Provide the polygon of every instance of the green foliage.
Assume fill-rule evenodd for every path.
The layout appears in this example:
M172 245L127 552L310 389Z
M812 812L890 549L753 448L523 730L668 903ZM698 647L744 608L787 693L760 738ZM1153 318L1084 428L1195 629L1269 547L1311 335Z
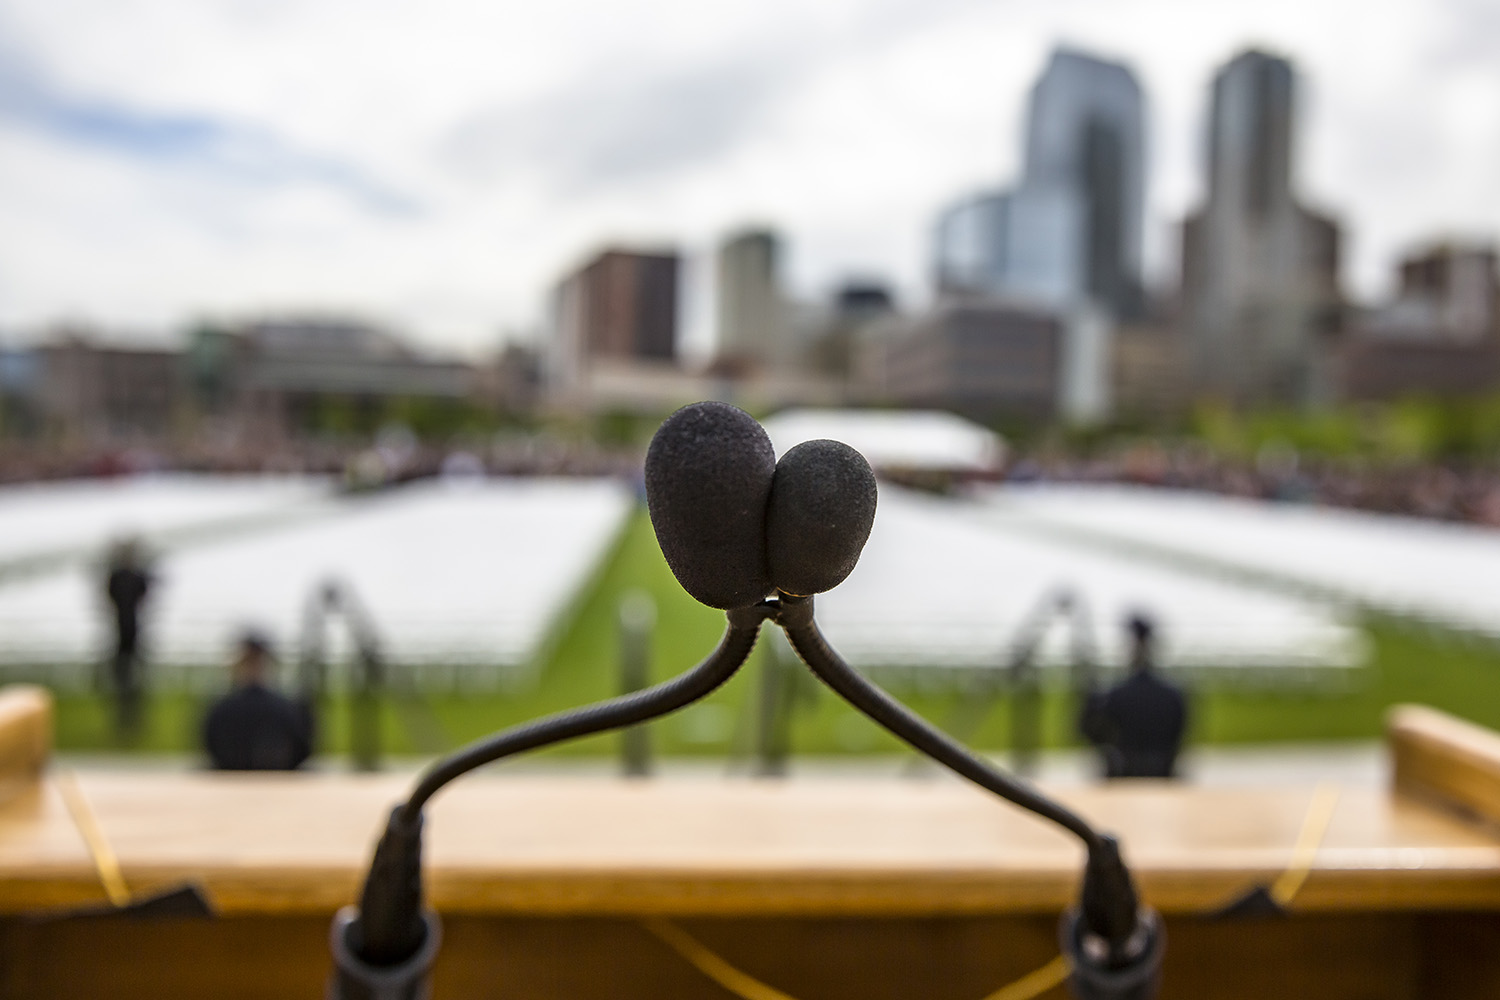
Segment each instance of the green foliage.
M1222 455L1243 460L1253 459L1267 448L1290 448L1303 455L1327 459L1368 461L1384 464L1447 460L1487 463L1500 459L1500 395L1476 398L1440 398L1416 395L1385 404L1366 404L1312 411L1268 410L1238 412L1220 404L1206 404L1196 409L1190 422L1191 433Z
M446 442L461 436L476 436L493 432L501 426L502 421L496 413L468 399L416 396L402 396L388 401L381 416L381 424L398 423L409 428L419 439L430 442Z
M367 425L369 421L362 418L359 408L354 400L347 396L325 395L318 398L311 408L311 431L326 437L345 438L358 433L368 433L370 429Z
M393 397L389 399L345 394L321 394L307 399L296 408L297 419L303 431L323 438L368 440L382 427L395 424L408 428L419 440L440 444L466 437L472 438L486 435L515 421L472 400L415 396Z
M1494 728L1500 728L1500 648L1492 642L1410 622L1375 617L1365 623L1371 641L1372 661L1361 684L1346 693L1311 698L1273 692L1255 694L1211 690L1198 693L1194 738L1209 743L1239 743L1278 740L1371 739L1380 736L1386 711L1395 703L1420 702Z
M592 422L592 436L594 441L607 448L643 448L669 413L642 413L626 410L609 410L595 416Z

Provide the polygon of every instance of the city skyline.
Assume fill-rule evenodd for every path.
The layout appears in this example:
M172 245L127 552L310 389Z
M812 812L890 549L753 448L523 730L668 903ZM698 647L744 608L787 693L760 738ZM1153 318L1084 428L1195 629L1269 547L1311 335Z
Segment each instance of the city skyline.
M1024 96L1056 43L1126 63L1139 77L1148 105L1147 279L1171 285L1174 227L1201 197L1209 82L1217 66L1250 45L1288 57L1304 80L1299 187L1313 207L1338 213L1349 227L1348 286L1364 299L1385 290L1394 261L1414 244L1447 234L1494 241L1500 228L1500 17L1472 3L1308 6L1275 2L1209 12L1181 2L1073 3L1042 9L969 5L731 5L700 13L642 4L624 18L581 2L553 12L465 12L440 3L419 14L392 6L78 3L0 3L0 332L13 335L67 319L141 330L185 323L200 315L346 310L396 324L425 345L472 353L494 347L502 331L540 328L553 281L607 242L680 244L685 254L684 343L701 354L712 345L712 248L728 230L767 223L784 235L789 290L805 298L860 273L887 276L907 302L926 299L929 219L959 192L1019 173Z

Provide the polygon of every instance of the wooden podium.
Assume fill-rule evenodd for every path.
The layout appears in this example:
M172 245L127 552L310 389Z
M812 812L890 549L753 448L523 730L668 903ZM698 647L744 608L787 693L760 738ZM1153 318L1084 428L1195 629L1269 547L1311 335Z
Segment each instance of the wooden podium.
M444 919L445 939L435 972L435 997L562 1000L732 997L641 926L643 919L666 916L732 964L800 1000L978 1000L1057 955L1056 916L1074 900L1082 852L1071 837L959 781L611 780L504 776L503 767L445 790L428 810L429 897ZM1162 998L1357 1000L1500 997L1500 735L1419 707L1392 713L1393 790L1306 787L1225 789L1145 782L1056 792L1099 827L1119 833L1147 900L1165 915L1168 939ZM409 780L387 776L84 773L73 778L43 771L46 697L33 690L0 695L0 758L7 766L0 835L0 997L319 997L330 965L326 940L331 912L354 899L375 837ZM133 895L192 881L216 906L215 918L57 917L62 910L106 903L96 861L63 792L85 800ZM1229 920L1208 915L1254 886L1270 884L1295 864L1299 839L1310 863L1287 916ZM1333 811L1315 844L1306 844L1309 815L1321 798Z

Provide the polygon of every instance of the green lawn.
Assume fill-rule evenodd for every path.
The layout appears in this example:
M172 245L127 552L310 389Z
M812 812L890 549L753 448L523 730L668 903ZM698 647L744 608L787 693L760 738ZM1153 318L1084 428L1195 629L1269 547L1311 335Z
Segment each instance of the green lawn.
M392 701L383 706L386 748L395 753L434 752L512 724L609 696L617 687L617 610L621 597L634 588L650 594L658 610L651 671L662 680L694 664L714 646L722 630L723 614L699 605L678 588L661 556L643 511L632 518L617 548L556 643L535 687L524 692L428 694L418 701ZM1368 620L1372 664L1349 689L1323 692L1256 692L1202 688L1194 691L1192 739L1196 742L1228 743L1364 739L1379 736L1386 707L1404 701L1420 701L1500 728L1500 645L1397 621ZM666 755L743 755L751 744L756 686L766 643L764 639L745 670L707 700L650 726L654 751ZM807 678L793 726L793 752L824 754L890 752L898 745ZM158 691L153 695L148 730L137 748L155 752L185 752L195 746L201 698L182 691ZM58 698L57 743L62 750L114 750L106 705L93 696L63 695ZM1044 695L1044 742L1054 746L1071 743L1072 700L1059 689ZM1007 712L1002 700L976 731L972 742L983 748L1003 748L1008 742ZM901 691L913 707L941 723L960 707L966 696L941 697ZM336 754L347 745L347 706L335 703L324 712L324 748ZM605 754L614 752L619 736L607 735L547 750L554 754Z

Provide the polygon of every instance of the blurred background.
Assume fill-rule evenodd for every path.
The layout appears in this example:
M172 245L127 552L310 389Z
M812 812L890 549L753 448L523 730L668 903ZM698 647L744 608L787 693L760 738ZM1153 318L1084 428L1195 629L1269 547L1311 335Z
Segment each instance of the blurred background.
M1085 693L1122 675L1131 658L1127 620L1149 618L1161 671L1189 693L1188 776L1230 778L1310 769L1375 780L1384 709L1415 700L1500 726L1500 9L1479 0L1351 2L963 2L408 4L342 0L0 0L0 675L54 688L61 751L175 765L200 762L200 725L248 628L273 651L275 684L315 707L317 765L372 767L439 752L504 725L679 673L709 651L723 623L680 591L660 556L640 499L640 463L653 430L678 405L720 398L763 418L777 449L828 436L861 449L882 476L880 511L860 568L818 606L835 647L949 730L1035 774L1089 774L1076 719ZM768 774L808 767L906 768L897 746L792 669L789 649L767 640L748 672L712 698L639 734L559 747L543 765L644 770L671 761ZM119 716L119 595L109 579L124 566L139 575L138 707Z

